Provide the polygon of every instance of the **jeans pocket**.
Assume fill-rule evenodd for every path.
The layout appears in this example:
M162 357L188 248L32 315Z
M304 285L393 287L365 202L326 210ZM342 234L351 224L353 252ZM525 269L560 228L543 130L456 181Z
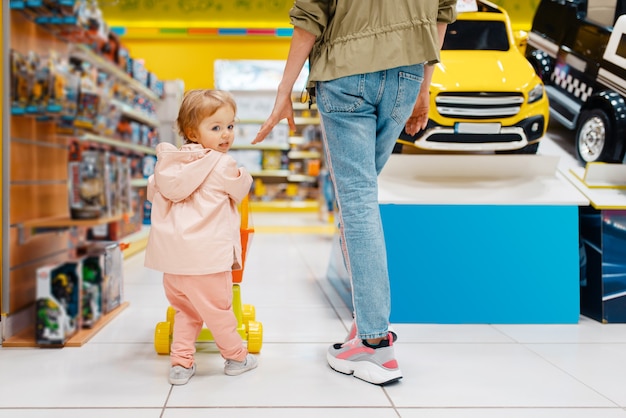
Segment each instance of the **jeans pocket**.
M317 83L318 106L322 105L322 110L327 113L338 112L354 112L364 101L365 75L359 74L340 78L333 80L325 81L321 81Z
M423 80L423 66L418 66L422 69L421 74L415 74L403 71L398 72L398 90L395 103L391 115L394 120L400 125L404 125L410 116Z

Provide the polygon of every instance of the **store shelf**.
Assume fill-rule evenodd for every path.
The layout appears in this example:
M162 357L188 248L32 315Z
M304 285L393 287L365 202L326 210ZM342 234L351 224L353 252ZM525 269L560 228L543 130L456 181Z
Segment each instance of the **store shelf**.
M254 177L267 178L286 178L291 174L289 170L263 170L261 171L253 172L249 173Z
M85 61L114 76L122 81L134 90L157 104L161 99L151 90L149 88L133 78L115 64L96 54L86 46L81 44L74 44L70 52L70 56L74 57L80 60Z
M272 201L250 201L250 211L253 217L254 212L315 212L319 211L319 202L316 200L293 201L289 200L274 200ZM258 230L256 226L254 230Z
M80 347L85 344L120 313L129 306L129 302L123 302L122 304L110 312L103 315L99 321L91 328L86 328L79 331L66 342L62 347ZM19 333L8 338L2 342L2 347L10 347L17 348L24 347L35 348L40 346L36 341L34 327L29 327Z
M274 150L285 151L289 150L290 148L289 144L269 144L265 145L263 142L258 144L236 144L231 147L232 150L260 150L264 151L266 150L270 151Z
M253 177L258 178L284 178L288 182L296 183L307 182L314 182L318 179L316 177L300 174L293 174L288 170L264 170L262 171L254 172L250 173Z
M134 233L122 238L120 241L129 245L123 250L123 254L124 260L142 251L146 248L150 230L150 227L144 224L139 232Z
M338 232L337 227L331 223L324 225L303 225L299 226L293 225L266 225L255 227L255 233L272 233L309 234L316 234L333 235Z
M109 217L104 217L92 219L82 219L60 218L46 218L27 221L22 224L24 228L41 229L70 228L71 227L88 227L115 222L132 215L128 214L120 214L120 215Z
M153 148L141 145L135 144L120 140L103 136L88 133L84 134L75 136L71 135L63 135L63 136L72 138L78 140L82 142L91 142L109 145L115 148L120 149L125 149L134 151L146 154L156 155L156 150Z
M294 121L296 125L315 125L320 123L320 121L318 117L296 117L295 116Z
M294 117L294 123L297 125L316 125L320 123L319 117ZM238 122L244 124L262 124L266 122L265 120L261 119L245 119ZM279 124L287 124L287 120L284 119L279 122Z
M296 110L317 110L317 105L315 104L309 105L308 101L304 103L300 102L293 102L293 109Z
M306 139L302 136L290 136L289 139L289 144L292 145L302 145L306 143Z
M79 143L79 148L92 149L103 155L108 151L126 155L120 158L120 170L128 171L125 165L133 158L157 154L147 141L140 144L122 140L114 133L101 134L91 130L78 130L75 124L56 115L34 115L30 117L8 117L10 109L6 108L4 133L6 148L2 155L3 164L8 167L10 162L21 161L20 165L2 178L6 196L11 196L11 213L6 213L3 228L6 261L3 266L2 277L14 277L14 271L18 271L17 280L2 280L2 317L5 340L3 346L36 346L35 317L33 310L37 301L37 278L34 267L46 259L53 263L62 262L64 251L74 251L76 242L88 241L91 237L89 229L100 228L112 237L121 233L139 229L141 221L131 213L94 219L70 219L69 190L63 179L68 177L68 160L72 160L75 144ZM147 102L146 106L158 105L161 99L149 87L134 79L112 61L100 56L88 47L89 36L80 38L86 45L75 44L76 40L48 26L35 23L32 15L12 11L5 16L5 46L24 56L32 52L44 58L53 50L64 58L71 57L84 62L94 69L109 75L112 83L123 88L125 92ZM128 119L150 128L157 128L160 124L151 110L124 100L113 100L112 106ZM80 330L64 346L81 346L129 304L125 304L100 319L94 328ZM140 248L147 239L147 233L123 240L132 243L128 250ZM141 205L145 190L135 189L136 196L130 197ZM104 95L100 90L94 93ZM111 224L118 228L108 228Z
M123 214L115 216L90 219L73 219L66 217L45 218L26 221L17 225L18 235L18 243L23 244L28 241L28 239L31 235L39 233L75 227L92 227L106 224L118 221L126 217L133 216L130 214Z
M290 160L313 159L317 159L321 158L321 153L317 151L291 151L287 154Z
M120 109L123 115L129 118L137 121L149 126L154 127L158 127L159 123L158 119L147 114L141 111L135 109L131 106L118 100L113 99L111 101L114 105Z
M148 184L148 179L144 178L139 178L137 179L131 179L131 183L130 183L132 187L146 187Z
M287 181L293 183L300 183L307 182L311 183L317 181L317 177L300 174L289 174L291 175L287 176Z

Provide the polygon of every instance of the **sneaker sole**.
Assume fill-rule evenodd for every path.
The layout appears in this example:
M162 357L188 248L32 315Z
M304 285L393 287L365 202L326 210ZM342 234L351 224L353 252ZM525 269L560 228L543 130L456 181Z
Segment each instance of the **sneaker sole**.
M184 385L188 383L191 378L191 377L187 379L169 379L169 383L172 385Z
M248 371L255 369L258 365L258 363L255 363L253 367L246 368L242 369L232 370L224 370L224 373L229 376L235 376L240 375Z
M188 383L191 378L195 375L195 369L194 367L193 373L187 378L175 379L169 378L169 383L173 385L184 385Z
M327 352L327 360L331 368L336 371L348 375L352 375L357 378L372 384L381 385L385 385L399 380L402 378L402 374L399 369L393 370L386 370L375 364L367 361L358 362L338 359Z

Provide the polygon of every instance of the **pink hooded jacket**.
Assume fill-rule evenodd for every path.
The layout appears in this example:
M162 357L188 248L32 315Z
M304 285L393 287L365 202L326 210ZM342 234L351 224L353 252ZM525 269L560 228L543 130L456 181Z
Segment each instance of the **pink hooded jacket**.
M145 267L166 273L185 275L201 275L241 269L240 217L236 206L248 193L253 179L244 168L238 168L235 160L227 154L204 148L198 144L187 144L178 149L170 143L161 143L156 147L157 162L154 175L150 176L148 183L147 198L152 202L151 227L145 257Z

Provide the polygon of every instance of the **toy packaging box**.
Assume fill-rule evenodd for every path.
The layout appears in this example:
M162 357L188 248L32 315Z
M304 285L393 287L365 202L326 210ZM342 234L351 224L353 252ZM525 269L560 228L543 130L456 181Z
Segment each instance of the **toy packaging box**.
M119 243L115 241L89 241L78 251L84 255L83 280L83 318L84 326L92 325L99 319L100 315L108 313L120 306L123 300L123 256Z
M101 99L98 90L98 72L94 67L84 62L76 68L80 75L80 79L77 110L74 122L75 127L91 130L95 128L100 107L100 103Z
M117 177L120 200L120 212L123 214L129 214L132 210L132 200L131 189L132 191L131 180L132 176L131 161L127 156L119 156L117 162L117 167L118 173Z
M47 65L46 59L33 51L29 51L26 59L27 63L27 70L30 84L28 101L25 109L27 114L41 114L45 112L45 105L48 99L49 89L49 69Z
M27 62L25 57L15 50L11 50L10 54L11 76L10 88L11 94L11 114L16 115L21 115L25 114L26 106L28 102L30 94L30 80L29 73L27 69Z
M93 129L95 125L98 114L99 103L100 97L95 93L86 90L82 90L79 94L76 118L74 122L75 126L80 128Z
M106 215L110 217L115 216L122 213L121 192L119 186L119 156L111 152L107 151L104 154L104 182Z
M102 152L90 150L81 150L79 145L74 145L75 153L70 155L70 160L68 164L69 176L69 198L71 217L74 219L94 219L103 216L106 212L107 196L105 188L105 168L104 155Z
M37 269L36 296L36 342L40 345L64 345L71 336L77 332L81 325L80 304L80 297L82 282L82 260L78 259L57 265L44 266Z
M99 252L101 257L104 261L102 290L103 299L102 301L103 313L108 313L120 306L123 300L124 277L123 276L123 257L122 250L118 242L109 241L91 243L92 247L91 254Z
M92 328L100 318L103 312L102 289L104 270L104 263L101 256L88 256L84 258L82 272L83 277L81 297L81 319L83 328Z
M143 211L144 209L144 203L146 199L146 188L138 187L133 187L131 190L131 209L128 213L128 218L123 220L119 223L120 227L119 234L123 237L141 231L144 217Z

